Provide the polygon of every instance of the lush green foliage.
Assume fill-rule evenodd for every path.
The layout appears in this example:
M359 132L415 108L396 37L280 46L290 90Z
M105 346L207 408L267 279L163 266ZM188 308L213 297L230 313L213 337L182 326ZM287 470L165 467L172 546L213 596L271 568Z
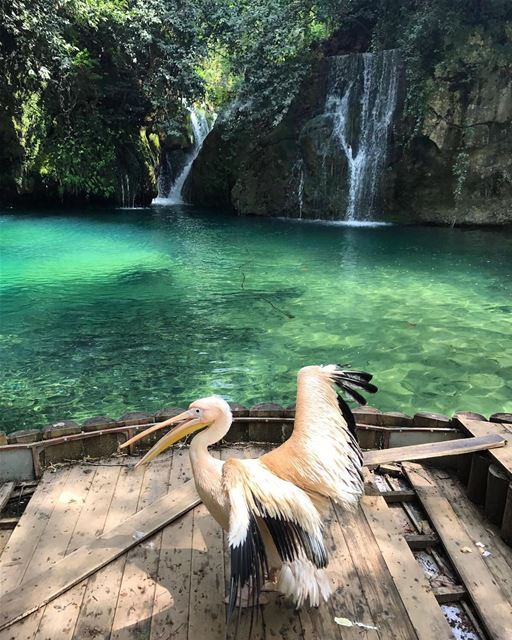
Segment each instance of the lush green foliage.
M238 95L238 104L250 105L249 111L265 121L278 117L294 95L298 79L306 70L311 47L329 33L329 14L321 4L302 0L259 0L234 2L225 0L0 0L0 64L4 71L0 83L0 99L4 123L0 131L4 144L4 156L0 158L2 176L10 175L19 191L122 199L127 179L141 195L150 191L157 150L148 134L155 132L158 138L186 142L186 106L203 100L216 110ZM141 184L133 185L133 177Z
M340 36L346 50L362 50L360 34L365 48L401 47L405 61L409 87L405 108L408 135L422 127L428 95L438 80L469 84L487 68L510 67L512 59L512 30L510 0L305 0L0 0L0 187L5 191L115 199L147 198L151 192L159 141L187 144L186 107L200 101L216 111L231 103L229 115L234 127L252 125L260 131L278 122L300 89L300 84L327 39Z
M224 73L235 80L231 85L236 91L236 103L230 112L230 116L240 120L268 124L278 121L295 96L301 80L308 72L315 53L315 46L331 34L334 27L334 20L342 3L336 0L240 0L236 2L219 2L216 7L216 14L211 16L213 41L212 46L221 46L221 50L228 53L224 58Z
M41 182L41 187L57 188L62 193L111 197L125 190L125 177L131 175L150 176L144 165L154 160L148 135L141 138L140 132L146 128L168 134L181 134L185 105L201 97L204 86L196 70L197 58L206 53L200 9L195 4L166 0L2 0L0 64L4 70L0 87L1 104L16 134L10 137L23 146L16 177L21 190L31 181Z

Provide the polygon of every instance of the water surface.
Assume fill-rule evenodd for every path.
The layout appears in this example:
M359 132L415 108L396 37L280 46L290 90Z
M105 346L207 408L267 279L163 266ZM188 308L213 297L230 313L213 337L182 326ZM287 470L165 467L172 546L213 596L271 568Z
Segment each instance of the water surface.
M81 419L100 414L117 417L130 410L153 411L213 393L247 405L260 401L295 402L295 371L305 364L338 362L372 371L381 391L370 403L383 410L452 412L462 409L490 413L512 409L512 234L508 231L469 230L404 227L352 227L256 218L239 218L182 207L169 209L7 214L0 216L1 254L1 429L37 427L58 419Z

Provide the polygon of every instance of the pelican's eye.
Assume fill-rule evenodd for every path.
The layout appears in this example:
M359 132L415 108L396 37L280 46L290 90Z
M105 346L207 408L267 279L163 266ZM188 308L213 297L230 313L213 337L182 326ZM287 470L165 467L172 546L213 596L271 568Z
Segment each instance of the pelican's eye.
M196 415L200 415L201 414L201 410L199 408L195 408L194 411L194 412Z

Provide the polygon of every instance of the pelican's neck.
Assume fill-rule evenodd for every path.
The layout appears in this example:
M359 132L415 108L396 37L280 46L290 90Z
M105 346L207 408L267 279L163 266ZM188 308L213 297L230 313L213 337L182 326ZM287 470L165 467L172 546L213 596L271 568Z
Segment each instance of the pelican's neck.
M209 454L208 447L218 442L228 432L232 422L231 412L228 407L224 414L213 422L208 428L196 435L190 446L189 452L196 489L203 502L216 520L225 529L229 528L229 503L223 487L222 472L224 462Z
M195 436L192 441L189 449L191 461L193 466L197 463L201 466L215 460L218 464L218 459L212 457L208 451L208 447L220 441L228 432L232 423L232 417L231 412L222 415L216 420L206 429Z

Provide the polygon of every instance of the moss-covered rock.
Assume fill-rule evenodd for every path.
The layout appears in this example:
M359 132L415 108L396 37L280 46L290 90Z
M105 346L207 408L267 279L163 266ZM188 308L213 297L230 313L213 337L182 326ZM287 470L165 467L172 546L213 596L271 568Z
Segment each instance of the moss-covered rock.
M483 26L461 23L437 49L413 59L409 50L402 51L406 70L401 99L406 98L406 109L398 109L390 145L389 160L383 172L383 201L378 209L383 218L406 223L471 224L512 224L512 29L491 22ZM195 162L186 190L189 201L208 207L232 207L240 214L320 218L343 218L347 200L347 156L328 143L333 129L328 112L324 112L329 57L352 50L358 53L373 45L368 35L370 28L378 29L383 25L369 25L355 38L349 38L346 31L336 33L323 48L322 58L314 64L283 119L269 131L251 130L241 108L219 120ZM405 42L404 25L396 24L395 43Z
M457 224L503 224L512 222L512 83L510 74L496 68L493 72L478 77L470 86L457 84L453 79L438 78L431 83L426 116L421 134L414 137L406 148L400 150L401 155L395 166L396 188L394 195L396 220Z
M207 207L235 209L238 213L270 216L275 215L297 215L297 187L300 181L300 171L297 165L300 149L302 128L312 115L320 115L322 111L325 75L318 67L324 65L323 61L314 65L314 70L299 91L301 98L294 100L285 118L268 132L246 126L248 121L244 114L244 109L234 106L218 118L212 131L207 138L193 166L185 187L185 193L188 200L196 204Z
M191 171L183 189L185 200L201 206L214 208L233 209L232 197L231 193L236 181L240 166L247 153L250 142L250 137L246 137L242 131L237 131L235 136L228 120L220 117L205 140L200 152L193 164Z

